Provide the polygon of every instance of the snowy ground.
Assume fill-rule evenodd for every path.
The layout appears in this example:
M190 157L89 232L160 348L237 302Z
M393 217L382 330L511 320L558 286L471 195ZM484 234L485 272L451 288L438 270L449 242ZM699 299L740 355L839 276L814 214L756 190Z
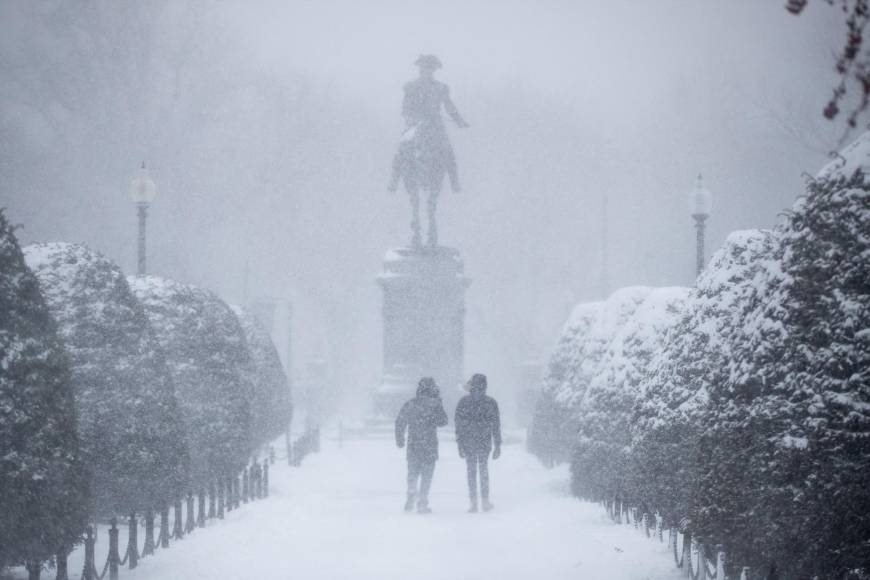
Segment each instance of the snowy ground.
M599 506L579 502L566 495L567 470L545 470L517 444L506 445L503 456L492 465L494 511L486 514L466 514L467 504L463 462L457 457L453 442L443 441L431 497L433 515L404 514L404 455L389 439L349 440L339 449L337 442L325 436L320 454L307 457L300 469L277 464L273 470L271 497L229 513L224 522L213 522L153 557L143 560L135 571L121 569L121 580L185 580L227 578L357 580L470 580L509 579L662 580L680 577L663 545L649 540L630 527L611 524ZM71 562L72 578L78 578L78 568Z

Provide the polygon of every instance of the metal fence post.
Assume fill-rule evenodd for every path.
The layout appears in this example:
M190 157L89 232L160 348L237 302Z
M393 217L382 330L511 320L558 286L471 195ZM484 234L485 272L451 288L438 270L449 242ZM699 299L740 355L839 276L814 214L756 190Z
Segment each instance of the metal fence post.
M155 549L154 542L154 518L155 518L153 509L150 508L145 511L145 540L143 550L143 556L153 555Z
M111 518L111 527L109 531L109 552L108 556L109 568L109 576L110 580L117 580L118 578L120 557L119 554L119 531L117 527L117 518Z
M165 504L161 511L160 532L160 544L162 548L167 548L169 545L169 506Z
M186 507L187 515L185 528L185 532L189 533L193 531L196 527L195 523L194 506L194 498L193 493L189 490L186 500Z
M92 525L88 525L86 529L84 565L82 575L82 580L95 580L94 576L95 564L95 558L94 554L95 548L94 531Z
M130 569L135 569L138 564L138 522L134 512L132 512L129 518L128 525L128 540L127 553Z
M181 499L176 499L174 507L174 519L173 534L176 539L180 539L184 537L183 518L183 512Z
M68 575L68 550L65 548L60 548L56 554L56 575L55 580L69 580Z
M208 511L207 518L212 519L216 516L217 490L216 486L213 481L209 486L208 497Z
M692 573L691 552L692 534L687 530L683 532L684 541L683 539L683 576L690 578L694 575Z
M206 515L206 505L205 490L201 488L198 493L198 514L197 523L199 528L205 527Z
M38 561L29 561L25 563L25 567L28 573L28 580L40 580L42 568L42 562Z
M224 484L221 478L218 478L216 485L217 491L217 516L220 520L224 518L225 504L225 491Z

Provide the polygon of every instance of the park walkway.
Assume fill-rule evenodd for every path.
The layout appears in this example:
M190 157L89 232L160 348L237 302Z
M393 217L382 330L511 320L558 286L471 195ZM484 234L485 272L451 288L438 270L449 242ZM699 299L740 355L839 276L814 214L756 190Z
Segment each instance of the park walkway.
M679 576L663 545L649 541L630 527L611 524L600 506L578 502L566 494L567 470L545 470L517 444L505 446L503 456L492 467L494 512L468 515L463 462L458 458L452 442L443 442L431 497L432 515L403 514L404 455L389 439L348 440L340 448L337 441L324 437L321 454L309 456L300 469L277 464L272 471L271 497L229 513L226 520L208 526L167 551L146 560L135 571L124 571L124 580L264 579L349 580L559 580L563 579L610 580L671 580Z

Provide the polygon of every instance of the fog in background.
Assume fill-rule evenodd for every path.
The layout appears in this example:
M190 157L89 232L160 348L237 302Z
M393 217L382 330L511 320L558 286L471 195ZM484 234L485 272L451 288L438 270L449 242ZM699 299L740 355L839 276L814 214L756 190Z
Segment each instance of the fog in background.
M816 173L839 135L820 115L835 81L833 62L842 32L835 9L814 1L799 19L788 14L779 0L696 0L641 2L495 1L155 2L1 0L0 10L0 206L6 206L23 242L65 240L85 243L135 272L136 214L127 189L140 162L145 159L160 192L149 213L149 272L210 288L234 304L267 295L292 299L295 367L321 354L352 401L361 400L381 373L380 291L374 280L386 249L408 243L410 214L405 193L387 194L390 164L403 123L399 114L403 84L417 75L413 62L419 53L436 53L445 65L439 73L471 128L451 131L464 191L455 195L445 188L439 210L441 242L461 250L468 274L466 372L488 372L496 394L511 382L518 362L546 357L571 306L625 285L690 285L694 277L694 231L685 199L699 171L715 196L707 254L735 229L771 226L803 190L802 172Z

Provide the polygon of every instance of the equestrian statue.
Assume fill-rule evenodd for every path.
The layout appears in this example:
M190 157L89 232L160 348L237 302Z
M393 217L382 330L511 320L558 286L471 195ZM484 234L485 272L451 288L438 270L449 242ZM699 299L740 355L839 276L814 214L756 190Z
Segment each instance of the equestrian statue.
M469 126L460 115L450 96L448 86L434 78L434 73L443 66L435 55L421 55L414 64L419 68L419 77L405 85L402 112L406 125L393 161L393 170L389 190L395 192L401 179L410 198L412 210L412 247L416 250L422 250L420 215L420 193L426 194L428 223L427 245L432 249L438 245L436 214L437 203L445 175L449 177L452 190L457 193L461 190L458 177L456 161L441 114L442 106L458 127L465 128Z

